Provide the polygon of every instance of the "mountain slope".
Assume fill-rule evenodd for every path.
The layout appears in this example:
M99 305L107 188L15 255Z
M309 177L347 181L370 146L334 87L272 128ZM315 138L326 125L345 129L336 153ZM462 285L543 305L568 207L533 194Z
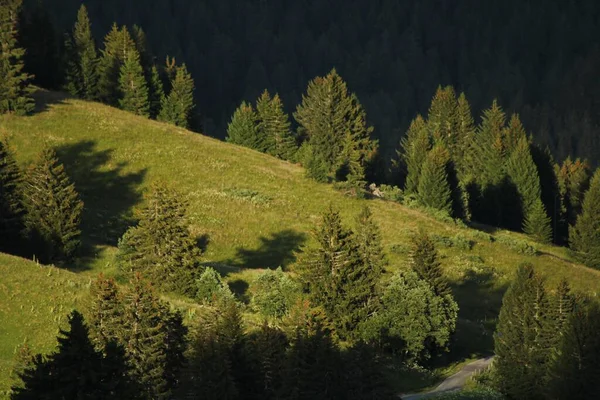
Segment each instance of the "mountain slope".
M31 117L0 116L0 135L5 135L16 152L17 161L25 166L45 144L54 147L85 201L83 221L84 255L71 272L49 269L9 256L0 256L0 271L4 277L0 285L0 318L5 324L0 339L0 391L5 380L13 348L32 332L36 331L35 351L46 351L53 346L57 323L47 318L57 318L57 314L42 317L32 316L31 323L39 317L35 330L25 324L19 307L38 309L63 306L61 315L66 315L69 307L76 306L89 281L99 272L116 275L113 257L118 239L133 220L133 209L143 201L142 192L152 184L167 184L177 188L189 203L189 216L192 229L205 251L203 260L228 267L230 281L240 281L242 289L251 280L255 269L290 266L294 261L294 252L303 245L311 245L310 231L323 211L331 204L340 209L347 223L352 224L362 205L369 205L381 230L391 272L406 266L410 236L422 228L436 237L447 274L460 307L458 330L453 348L453 359L462 359L491 352L491 337L503 294L517 266L523 262L532 262L554 286L562 277L568 277L575 289L590 292L598 287L600 273L572 263L563 247L538 246L538 255L525 255L517 249L527 244L522 235L503 231L488 233L439 220L419 210L380 200L363 200L346 197L329 185L319 184L305 178L302 168L251 150L225 143L171 126L141 118L101 104L69 99L57 93L41 91L36 94L39 110ZM53 281L54 273L61 277L59 281Z

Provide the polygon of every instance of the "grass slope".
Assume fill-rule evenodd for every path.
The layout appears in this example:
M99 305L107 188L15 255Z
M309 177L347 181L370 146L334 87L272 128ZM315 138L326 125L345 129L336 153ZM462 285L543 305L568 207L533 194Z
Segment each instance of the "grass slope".
M563 247L538 246L538 255L523 255L514 249L514 242L526 240L522 235L504 231L487 233L438 220L420 211L391 202L348 198L327 185L319 184L305 178L302 168L251 150L225 143L171 126L132 115L101 104L69 99L57 93L41 91L37 93L37 112L31 117L0 116L0 135L7 137L16 152L17 159L23 166L31 161L44 143L54 147L85 202L83 221L85 256L72 268L74 272L52 270L49 281L45 278L46 270L36 266L23 267L24 261L4 256L0 260L3 277L0 295L1 319L6 328L0 337L0 365L7 366L15 345L29 334L38 338L33 344L37 350L48 349L53 344L56 326L47 322L47 318L56 318L55 314L43 317L31 327L24 325L20 307L36 309L74 305L90 278L101 272L110 275L117 275L113 259L118 239L133 220L133 210L143 202L142 192L153 183L168 184L178 189L189 202L189 216L193 231L199 238L199 245L205 247L205 261L228 266L222 270L231 271L227 279L241 292L245 291L255 272L263 268L287 267L295 261L294 252L304 245L310 245L310 231L325 208L331 205L340 209L348 224L352 224L361 207L368 203L381 229L391 271L405 267L410 236L421 228L437 237L444 265L461 310L456 342L453 346L454 359L461 360L491 351L493 329L503 294L516 267L523 262L532 262L553 285L566 276L576 290L591 292L597 291L600 273L572 263ZM25 299L15 293L26 288L30 295ZM0 370L0 390L7 369ZM25 268L30 278L20 276Z

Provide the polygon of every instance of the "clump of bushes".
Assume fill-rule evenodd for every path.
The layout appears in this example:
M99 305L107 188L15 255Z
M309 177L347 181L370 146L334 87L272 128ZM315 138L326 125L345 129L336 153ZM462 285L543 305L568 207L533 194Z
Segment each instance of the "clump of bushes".
M251 288L252 292L251 305L256 311L266 317L277 318L281 318L285 316L296 302L300 294L300 287L291 277L283 272L281 268L274 270L267 270L259 275Z

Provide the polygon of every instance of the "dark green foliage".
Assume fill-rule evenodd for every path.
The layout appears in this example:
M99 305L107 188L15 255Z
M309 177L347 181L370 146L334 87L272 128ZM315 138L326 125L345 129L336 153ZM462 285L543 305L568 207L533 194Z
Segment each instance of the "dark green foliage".
M459 140L458 135L459 134L458 125L457 101L454 89L450 86L444 87L439 86L433 98L428 112L427 121L427 127L434 141L438 145L442 145L448 149L452 158L456 157L455 149L457 148Z
M66 70L66 89L73 95L89 100L97 99L98 93L98 57L94 39L92 35L90 20L85 5L81 5L77 15L77 20L73 29L72 35L68 37L66 45L68 52L68 58Z
M156 118L159 114L161 109L161 105L164 100L165 95L164 90L163 84L157 67L153 65L150 71L150 78L148 86L149 94L149 110L151 118Z
M571 249L575 252L576 257L587 266L595 268L600 268L600 169L598 169L593 176L588 190L585 194L583 203L582 212L577 219L576 223L570 230L569 240Z
M252 292L251 304L259 313L266 317L282 318L288 313L299 297L300 289L295 281L279 267L277 270L267 270L259 275L256 279L251 288Z
M37 258L46 263L68 261L74 256L80 245L80 223L83 203L66 173L63 165L59 163L55 153L50 147L46 147L39 155L34 164L28 168L23 190L24 202L27 213L25 222L27 231L32 240L33 250Z
M357 400L370 399L375 400L394 399L396 395L386 382L386 377L383 372L384 370L384 362L376 352L370 347L361 342L351 349L342 354L342 362L344 366L344 372L343 387L348 400Z
M302 139L308 140L312 147L313 158L324 164L330 176L339 176L338 171L343 168L347 171L341 179L359 180L363 179L367 162L374 153L377 147L376 142L372 141L370 137L373 128L367 126L365 112L355 95L349 93L346 84L334 69L326 77L317 77L309 83L306 94L302 97L302 103L297 107L294 117L300 126L299 133Z
M139 54L136 49L128 52L124 62L120 70L119 87L122 97L119 101L119 105L123 110L131 112L138 115L149 117L150 113L149 96L148 88L142 67Z
M547 373L549 356L551 351L551 343L547 334L547 325L550 314L550 306L549 299L544 287L543 281L534 271L532 265L523 265L518 268L516 278L504 296L496 333L494 337L496 358L495 363L495 369L497 376L497 383L501 391L510 398L521 399L542 399L544 391L544 377Z
M417 193L422 169L426 159L428 151L431 149L431 140L427 128L426 123L423 118L419 115L412 122L406 136L401 142L401 152L398 154L405 164L407 175L405 185L405 191L409 193Z
M487 186L499 185L504 177L504 166L506 154L506 149L503 140L506 116L495 99L490 109L484 111L481 124L476 135L476 139L474 143L474 168L477 168L476 173L477 181L484 190Z
M32 89L29 83L32 77L24 72L24 67L23 58L26 51L18 46L17 37L18 16L21 8L22 0L5 0L0 7L0 114L4 114L9 113L19 115L24 115L33 111L34 105L31 95Z
M263 138L259 136L258 129L258 116L251 104L242 101L242 104L236 109L228 126L226 140L231 143L237 144L257 150L262 151L262 147L261 143Z
M184 63L183 65L176 68L176 73L174 79L170 82L171 89L168 95L163 100L158 118L161 121L167 122L185 128L189 127L191 112L195 106L193 94L194 88L194 82Z
M428 153L423 166L417 189L417 197L420 203L424 206L439 210L446 211L450 216L452 213L452 194L448 180L447 165L449 160L447 151L443 147L437 146Z
M552 234L551 219L547 215L546 210L541 200L537 199L533 204L525 218L523 226L523 231L528 235L532 237L538 242L546 244L550 243L552 239Z
M471 107L464 93L461 93L457 99L456 116L456 121L457 137L456 144L453 150L453 160L456 165L460 180L464 182L468 182L472 180L475 172L473 166L473 144L475 136L475 125L471 110Z
M555 376L557 367L560 365L561 361L571 356L563 353L562 347L568 330L569 330L572 316L575 308L580 306L577 302L575 297L571 291L569 284L566 280L562 280L559 284L555 293L550 298L549 311L546 326L545 338L548 340L548 346L550 350L548 357L548 369L545 377L547 385L548 392L552 393L553 387L553 380L562 378Z
M541 196L542 202L551 220L553 238L553 242L558 244L562 243L561 234L561 198L557 172L554 166L554 161L548 147L542 149L539 145L531 144L530 147L531 153L539 175L541 188Z
M301 154L300 160L306 171L306 176L318 182L329 182L329 168L327 163L322 155L314 150L313 146L306 141L301 147L299 151Z
M164 290L172 291L191 296L196 296L195 279L201 271L199 263L200 253L193 238L188 230L185 216L186 210L186 203L182 200L182 196L173 190L166 187L155 186L148 195L144 206L141 210L138 225L129 229L120 241L118 255L122 269L128 272L140 272L158 287ZM155 234L160 231L160 235Z
M223 281L219 273L212 268L208 267L202 272L196 282L197 291L195 298L204 304L211 304L216 305L234 301L235 300L234 296L226 282Z
M112 397L121 398L136 398L134 389L126 373L116 375L114 362L120 360L111 352L109 358L103 357L101 353L95 350L88 336L88 329L80 313L73 311L69 317L70 331L60 330L57 351L46 358L38 354L21 375L23 386L13 388L12 399L81 399L103 399Z
M127 57L130 52L136 50L136 45L125 26L119 29L117 25L113 24L110 32L105 36L104 43L104 47L101 51L101 55L98 66L98 74L99 78L98 85L98 95L100 100L107 104L116 106L121 96L119 88L119 81L120 71Z
M432 288L437 296L443 296L451 293L446 279L443 273L440 262L438 260L438 254L434 243L426 233L421 232L413 237L412 241L411 260L411 267L417 274L419 278L425 280Z
M550 383L550 391L554 399L591 399L600 397L600 389L597 384L600 377L600 340L598 333L600 326L600 308L595 301L580 302L574 310L572 315L567 322L559 344L559 357L553 369Z
M455 329L458 310L458 306L451 295L437 296L431 285L421 278L413 270L407 270L393 276L390 280L381 297L381 311L370 318L363 326L363 336L371 342L377 343L380 347L387 348L404 359L410 361L421 361L430 357L433 350L447 348L451 336Z
M92 283L90 290L91 303L88 311L87 316L91 330L90 334L93 342L97 349L104 349L110 342L118 342L122 336L122 329L124 322L124 306L122 297L114 280L115 279L105 278L101 273L96 280Z
M525 218L532 219L529 215L533 210L537 202L541 200L541 189L539 175L535 164L531 155L529 143L525 137L515 139L517 143L512 143L511 155L507 162L506 169L508 175L517 189L520 199L520 207ZM513 205L518 208L519 204Z
M288 115L284 112L282 101L277 93L272 98L266 89L257 101L256 106L258 121L257 131L260 138L261 147L259 150L267 153L282 159L289 160L293 158L297 149L296 140L292 133Z
M13 253L18 252L22 250L24 229L24 212L22 195L20 186L22 181L21 173L7 144L0 140L0 250L4 252Z
M558 225L558 236L561 243L568 243L569 235L569 226L575 225L578 216L581 212L584 196L589 186L591 175L590 167L587 161L578 159L573 162L569 156L561 165L556 164L554 167L557 178L559 188L560 206Z

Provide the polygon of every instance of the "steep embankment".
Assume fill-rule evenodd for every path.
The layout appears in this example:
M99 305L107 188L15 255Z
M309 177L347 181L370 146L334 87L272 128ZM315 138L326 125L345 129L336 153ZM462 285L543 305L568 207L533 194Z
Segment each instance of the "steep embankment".
M354 224L354 217L363 205L369 205L381 228L391 272L405 265L411 235L421 228L434 235L439 244L442 260L461 310L456 343L453 348L457 359L488 353L491 348L491 337L502 295L517 265L523 262L531 262L555 284L561 277L568 277L577 290L594 291L598 286L600 273L572 263L563 248L538 246L539 255L525 255L515 249L525 241L523 236L505 231L488 233L440 221L420 211L394 203L377 200L362 200L346 197L329 185L319 184L305 178L302 168L251 150L225 143L171 126L142 118L100 104L70 99L56 93L38 92L38 111L31 117L0 116L0 135L7 137L14 149L19 163L26 165L44 144L54 147L85 201L83 220L84 256L70 272L47 269L7 256L0 257L2 280L0 284L0 366L0 391L4 383L14 346L35 331L34 351L46 350L53 345L57 326L57 307L63 306L61 316L66 314L66 309L75 306L90 279L99 272L116 274L113 257L118 239L131 222L134 208L142 203L142 191L154 183L172 185L188 201L191 227L205 250L205 261L231 266L229 280L251 280L255 269L288 266L294 262L294 253L301 245L310 244L310 231L322 211L331 204L340 209L348 224ZM21 307L35 309L53 308L53 312L33 328L22 322L31 320L20 311ZM52 280L55 275L61 277L60 281Z

